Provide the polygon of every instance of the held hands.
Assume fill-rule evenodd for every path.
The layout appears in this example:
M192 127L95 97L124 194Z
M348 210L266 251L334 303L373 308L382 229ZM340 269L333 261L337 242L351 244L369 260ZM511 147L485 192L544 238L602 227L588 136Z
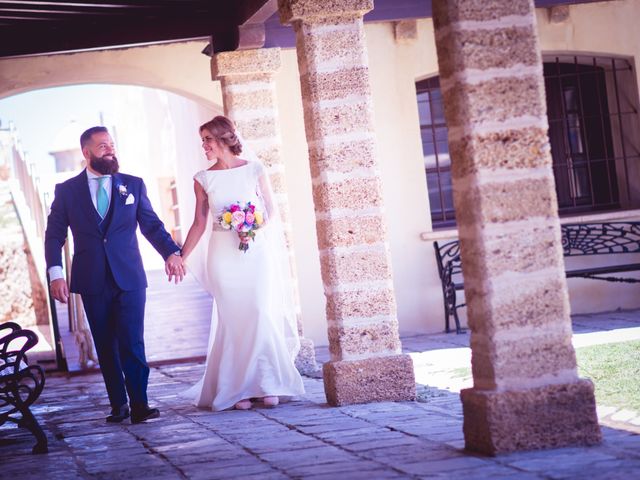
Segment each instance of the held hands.
M182 280L186 274L186 266L184 265L182 257L174 254L172 254L166 259L165 264L165 271L168 276L168 280L170 283L173 279L177 285Z
M53 280L50 284L50 289L52 297L65 305L68 301L69 295L69 291L67 283L65 279L60 278L60 279Z

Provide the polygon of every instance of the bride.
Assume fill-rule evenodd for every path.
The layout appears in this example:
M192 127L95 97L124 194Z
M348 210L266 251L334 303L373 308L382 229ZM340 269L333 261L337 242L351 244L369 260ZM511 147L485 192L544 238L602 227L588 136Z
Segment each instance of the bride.
M294 364L299 345L294 306L292 302L288 260L278 213L266 170L259 161L249 161L238 157L243 149L232 121L223 116L217 116L199 128L203 149L208 160L215 162L209 169L198 172L194 177L196 203L194 219L182 249L183 258L214 299L209 345L204 375L201 380L184 394L192 399L196 406L221 410L233 407L244 410L251 408L254 401L260 401L266 406L277 406L281 397L297 396L305 393L302 380ZM238 203L243 204L250 202L264 219L253 239L223 228L218 220L222 210ZM189 265L189 257L205 232L210 233L204 271L198 274L198 265ZM209 217L213 218L213 228L207 227Z

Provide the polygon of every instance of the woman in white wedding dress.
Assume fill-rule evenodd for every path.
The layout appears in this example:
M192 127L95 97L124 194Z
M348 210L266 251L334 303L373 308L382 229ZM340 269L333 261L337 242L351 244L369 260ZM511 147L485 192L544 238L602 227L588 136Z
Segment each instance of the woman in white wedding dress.
M216 162L209 169L198 172L194 177L196 204L194 220L183 246L182 254L190 270L198 270L189 265L189 257L203 235L208 232L208 216L214 217L206 257L206 269L199 279L214 297L210 339L204 375L200 382L185 393L197 406L221 410L233 407L240 409L250 409L253 401L260 401L266 406L277 406L280 397L292 397L305 393L302 380L294 364L299 344L290 286L287 282L288 267L283 266L285 251L282 231L266 171L261 162L239 159L242 148L232 122L224 116L218 116L200 127L203 148L208 160ZM239 249L239 238L235 230L225 230L217 222L221 210L237 202L250 202L264 215L264 222L246 252Z

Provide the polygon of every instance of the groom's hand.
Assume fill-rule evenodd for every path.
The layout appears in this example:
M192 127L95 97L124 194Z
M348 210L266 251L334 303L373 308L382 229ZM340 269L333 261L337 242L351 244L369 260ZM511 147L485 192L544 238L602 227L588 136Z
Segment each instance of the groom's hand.
M168 281L170 282L174 279L176 284L183 280L186 273L184 264L181 256L171 254L167 259L165 263L165 271L168 276Z
M69 294L68 286L65 279L56 279L51 282L50 287L52 297L62 303L66 304L68 300Z

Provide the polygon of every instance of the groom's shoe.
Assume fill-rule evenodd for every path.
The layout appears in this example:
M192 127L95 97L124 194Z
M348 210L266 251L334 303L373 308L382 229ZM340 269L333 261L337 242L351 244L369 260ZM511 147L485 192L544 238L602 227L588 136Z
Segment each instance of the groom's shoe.
M107 422L112 423L119 423L121 422L130 416L129 406L125 404L117 408L112 408L111 413L106 419Z
M131 414L131 423L134 424L141 423L147 420L157 418L161 415L158 408L151 408L147 405L143 405L139 407L132 407Z

